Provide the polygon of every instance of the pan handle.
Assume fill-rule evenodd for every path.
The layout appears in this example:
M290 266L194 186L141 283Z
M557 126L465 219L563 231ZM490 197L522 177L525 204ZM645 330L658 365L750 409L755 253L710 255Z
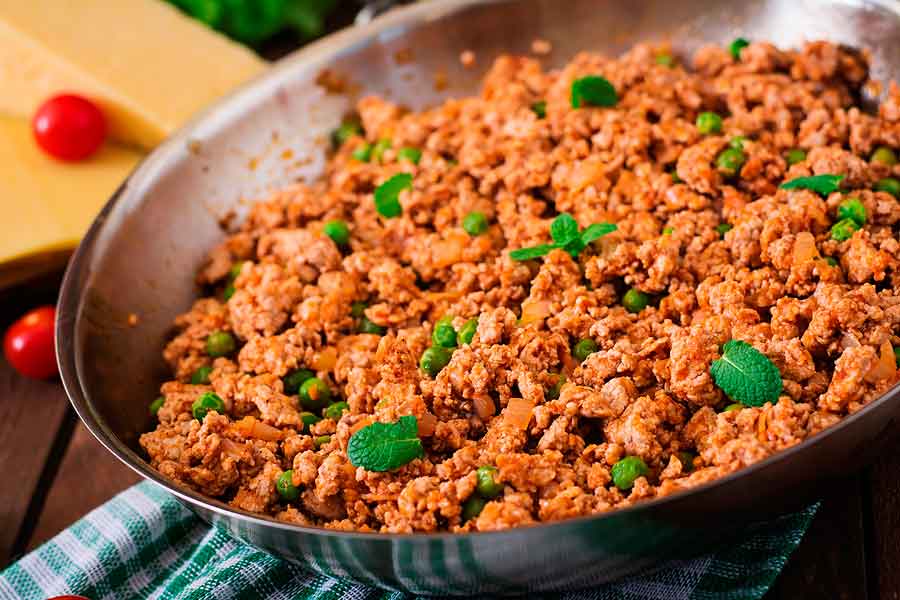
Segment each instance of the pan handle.
M377 17L395 7L404 4L409 3L410 0L366 0L363 7L356 16L354 20L354 25L363 25L368 23Z

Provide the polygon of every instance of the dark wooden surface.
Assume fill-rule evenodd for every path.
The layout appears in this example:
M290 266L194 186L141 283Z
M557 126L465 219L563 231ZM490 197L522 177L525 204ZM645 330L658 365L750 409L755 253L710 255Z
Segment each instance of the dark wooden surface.
M138 480L137 476L103 449L76 418L58 381L40 382L21 378L0 358L0 470L6 483L0 487L0 567L43 542L95 507ZM805 537L768 594L767 600L825 599L868 600L900 600L900 431L879 462L833 487ZM0 294L0 331L31 306L54 301L58 276Z

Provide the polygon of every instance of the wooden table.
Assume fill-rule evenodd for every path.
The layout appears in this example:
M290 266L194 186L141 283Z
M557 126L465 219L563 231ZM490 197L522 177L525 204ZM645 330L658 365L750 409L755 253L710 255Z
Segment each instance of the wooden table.
M0 487L0 567L29 551L123 489L138 481L138 477L100 446L77 419L69 405L59 381L43 382L21 378L0 358L0 472L8 483ZM900 431L894 444L886 450L881 461L859 474L851 476L827 496L809 531L766 598L790 600L801 599L900 600ZM54 303L59 275L34 284L0 294L0 332L27 309L42 303Z

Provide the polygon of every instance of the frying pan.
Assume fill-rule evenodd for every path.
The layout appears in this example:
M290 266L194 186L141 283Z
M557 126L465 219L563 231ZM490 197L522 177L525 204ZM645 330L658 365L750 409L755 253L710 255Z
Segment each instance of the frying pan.
M326 574L418 594L504 594L572 589L594 585L710 549L758 522L799 506L837 476L845 475L875 455L900 411L897 387L835 426L797 446L729 476L684 492L606 514L495 532L465 534L393 535L332 531L288 524L234 509L167 480L151 469L138 449L137 437L151 426L146 406L168 375L160 355L174 317L187 309L198 293L193 277L209 249L223 238L220 220L245 214L249 199L261 198L267 190L319 175L325 162L328 135L351 105L353 92L377 93L418 110L449 97L475 93L479 77L500 52L528 53L531 41L539 36L554 44L547 65L558 65L583 48L617 55L639 40L669 40L683 57L705 43L726 43L738 35L795 47L808 39L823 38L872 50L874 77L900 79L900 3L887 1L735 0L631 0L627 3L604 0L434 0L392 11L369 24L335 34L281 61L267 74L205 112L152 153L105 206L72 259L60 293L56 340L61 376L76 411L97 440L133 470L171 492L201 518L262 549ZM457 57L466 48L476 52L476 68L463 69ZM336 83L351 94L334 93ZM877 98L862 98L870 108Z

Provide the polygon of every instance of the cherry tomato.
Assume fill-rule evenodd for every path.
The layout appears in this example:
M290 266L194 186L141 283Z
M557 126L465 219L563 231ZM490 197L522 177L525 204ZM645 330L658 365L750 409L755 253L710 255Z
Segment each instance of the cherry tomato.
M46 599L49 600L91 600L88 598L83 596L77 595L61 595L63 596L58 596Z
M105 117L98 107L91 101L73 94L65 94L52 97L41 105L35 114L32 123L35 138L39 146L51 156L66 161L77 161L85 159L97 151L105 140L107 129Z
M49 378L57 373L54 345L54 332L55 310L54 306L43 306L28 312L8 329L4 338L4 353L7 360L20 374L39 379Z

